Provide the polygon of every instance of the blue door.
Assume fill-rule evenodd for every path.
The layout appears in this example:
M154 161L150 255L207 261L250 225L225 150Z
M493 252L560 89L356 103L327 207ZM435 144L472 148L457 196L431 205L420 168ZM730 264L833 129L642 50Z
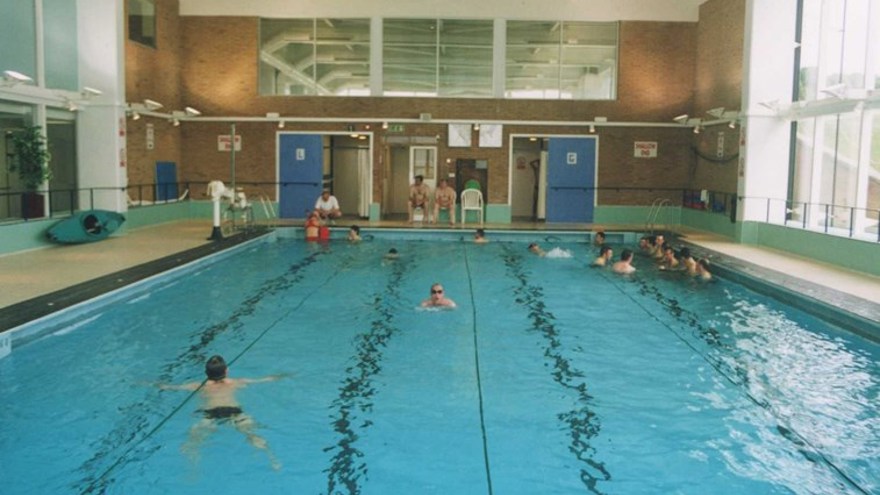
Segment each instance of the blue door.
M284 218L306 218L308 213L314 208L315 202L321 193L323 178L323 144L321 135L291 134L282 134L279 138L279 180L280 184L279 207L279 217Z
M546 202L546 222L592 223L594 210L596 157L596 138L550 138L548 149L547 189Z
M176 171L176 165L174 162L156 161L156 193L155 197L156 201L166 201L178 198L178 187Z

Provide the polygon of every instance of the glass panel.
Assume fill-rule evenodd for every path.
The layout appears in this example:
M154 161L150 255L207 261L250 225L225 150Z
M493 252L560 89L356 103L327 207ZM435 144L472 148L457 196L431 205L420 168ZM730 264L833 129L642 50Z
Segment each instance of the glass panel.
M436 148L432 147L416 147L412 147L412 173L413 177L420 175L424 177L425 182L433 187L433 182L436 178Z
M505 95L509 98L613 99L616 93L615 87L617 56L617 23L526 21L509 21L508 26Z
M9 166L14 150L12 143L13 134L33 124L33 107L26 106L0 101L0 106L4 107L0 112L0 221L7 219L17 219L22 218L22 198L21 193L23 189L21 182L17 174L9 171Z
M493 21L441 20L440 27L439 71L440 95L451 97L492 97L493 41Z
M819 57L821 6L821 0L803 0L803 14L800 58L799 81L799 93L794 99L806 101L815 99L817 94Z
M128 0L128 19L129 39L136 42L152 47L156 48L156 21L154 0Z
M870 119L865 119L871 122L871 141L870 166L868 170L866 210L860 212L865 216L863 233L873 240L880 240L880 233L878 233L878 222L880 222L880 181L880 112L872 111Z
M820 78L819 89L838 84L842 82L842 76L841 72L844 25L844 2L824 2L822 10L821 29ZM828 97L820 94L819 98Z
M842 70L842 82L846 83L848 88L865 88L865 65L867 61L866 53L869 47L868 40L869 0L846 0L846 18L844 24Z
M261 48L260 53L261 73L260 94L309 95L369 95L369 19L339 19L321 18L317 19L261 19Z
M389 96L437 96L437 20L413 19L384 20L383 30L384 34L383 61L383 94Z
M807 119L797 123L797 140L795 152L795 161L792 200L792 204L788 205L787 220L797 223L802 224L806 213L805 204L810 202L812 183L812 170L814 146L814 136L816 119Z

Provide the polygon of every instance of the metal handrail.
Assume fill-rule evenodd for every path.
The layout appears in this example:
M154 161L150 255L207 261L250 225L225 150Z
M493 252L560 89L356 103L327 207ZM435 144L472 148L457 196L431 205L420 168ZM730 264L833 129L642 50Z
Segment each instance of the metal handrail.
M656 222L664 208L672 204L668 198L656 198L652 204L646 219L645 230L653 235Z

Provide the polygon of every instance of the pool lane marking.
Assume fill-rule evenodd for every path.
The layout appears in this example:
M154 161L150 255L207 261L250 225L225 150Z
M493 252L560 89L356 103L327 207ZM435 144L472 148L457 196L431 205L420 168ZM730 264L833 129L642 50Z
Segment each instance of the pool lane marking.
M570 440L569 450L582 464L579 469L579 476L582 482L589 491L599 495L603 493L598 486L600 481L612 481L612 476L603 462L594 460L591 454L599 454L591 439L598 436L601 428L598 414L589 409L594 399L587 389L586 379L575 382L585 376L584 372L580 371L561 353L564 349L559 330L556 329L556 316L547 309L544 300L543 285L531 284L523 267L523 255L506 246L503 257L507 276L516 280L519 284L513 290L515 302L526 309L532 326L530 331L536 331L545 340L543 358L546 366L553 368L551 375L556 383L576 396L575 402L582 406L566 412L557 413L557 419L567 426Z
M791 437L796 437L824 462L823 463L835 472L847 483L853 488L865 495L871 495L871 493L862 487L831 460L818 448L796 430L788 426L780 424L784 422L775 412L770 402L760 400L749 392L742 383L735 380L721 368L720 364L709 358L668 324L655 315L630 294L622 289L620 285L600 271L600 275L620 292L630 299L650 317L659 323L700 357L745 396L749 401L771 413L777 423L777 431L785 438L795 444ZM647 284L643 279L637 279L644 288ZM806 460L813 461L808 456Z
M463 244L465 266L467 274L472 316L472 328L474 347L474 352L475 372L477 384L480 424L482 439L484 463L485 468L488 494L492 495L493 491L485 423L483 394L481 381L477 325L477 314L475 297L473 285L473 280L469 262L467 244Z
M330 467L322 471L327 473L327 494L349 493L354 494L361 493L360 478L367 478L368 470L364 454L356 443L373 423L369 415L373 408L372 396L378 394L372 378L381 372L382 348L386 347L393 336L400 331L393 321L400 307L400 281L410 269L410 265L418 262L407 257L392 263L384 288L377 288L372 297L375 316L369 326L371 330L356 334L353 338L357 362L345 369L345 375L338 390L339 395L330 404L334 414L330 416L333 430L339 437L334 445L322 449L326 453L334 452L330 459ZM358 412L364 415L362 422Z
M201 382L198 388L192 392L176 407L145 435L136 441L127 449L98 477L87 486L81 493L93 493L97 487L101 493L107 489L103 484L106 477L127 458L130 453L148 439L160 429L188 403L207 383L207 378ZM276 319L227 364L231 365L241 357L281 321L295 311L299 309L316 293L324 287L352 262L352 257L343 261L331 275L302 299L298 304L287 311Z

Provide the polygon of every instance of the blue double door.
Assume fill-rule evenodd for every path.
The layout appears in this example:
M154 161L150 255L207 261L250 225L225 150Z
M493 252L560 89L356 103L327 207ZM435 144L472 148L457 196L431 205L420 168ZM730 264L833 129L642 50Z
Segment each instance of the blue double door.
M596 152L597 139L593 137L573 137L571 138L549 138L548 149L546 207L546 221L556 223L593 223L595 198Z
M314 207L315 202L321 193L323 182L323 139L321 135L313 134L280 134L279 139L279 217L284 218L298 219L305 218Z

